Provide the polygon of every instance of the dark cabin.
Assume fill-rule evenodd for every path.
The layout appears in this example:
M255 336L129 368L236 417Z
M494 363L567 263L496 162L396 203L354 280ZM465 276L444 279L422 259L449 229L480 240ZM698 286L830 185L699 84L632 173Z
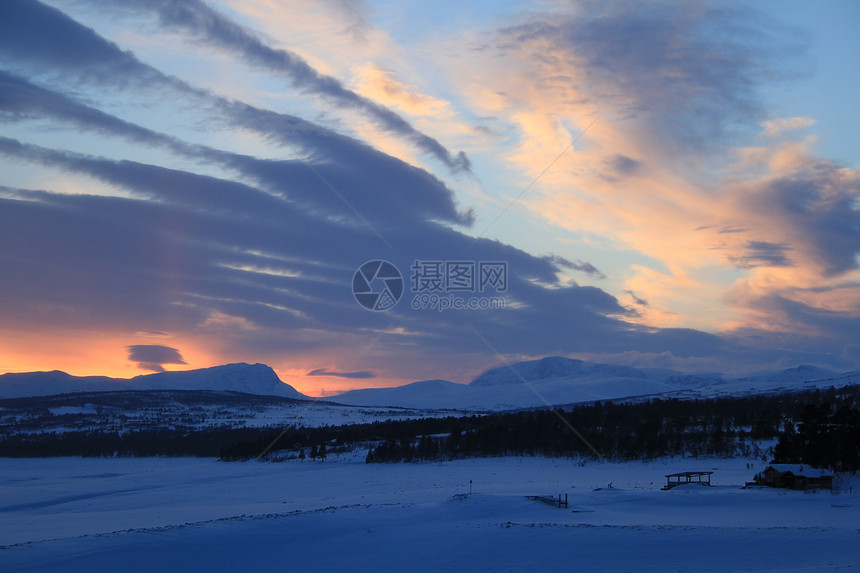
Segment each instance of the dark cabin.
M804 464L771 464L762 472L756 475L753 483L757 485L798 490L817 489L832 489L834 475L831 471L814 468Z

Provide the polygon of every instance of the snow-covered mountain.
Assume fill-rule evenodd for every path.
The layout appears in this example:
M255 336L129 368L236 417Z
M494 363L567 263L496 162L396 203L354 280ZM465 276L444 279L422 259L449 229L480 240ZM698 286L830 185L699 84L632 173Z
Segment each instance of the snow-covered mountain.
M478 387L501 386L513 384L521 384L524 380L528 382L556 378L579 378L592 377L605 378L609 377L626 378L646 378L645 371L632 367L586 362L581 360L553 356L537 360L517 363L510 366L503 366L487 370L468 385ZM678 373L667 371L667 375Z
M397 407L415 409L490 411L652 396L687 398L739 395L860 384L860 372L840 373L834 370L806 365L775 372L764 372L741 378L726 378L719 374L691 375L667 369L652 369L596 363L555 356L488 369L466 385L443 380L427 380L392 388L354 390L326 399L332 402L360 407L369 406ZM239 363L197 370L168 372L138 376L130 379L99 377L75 377L59 371L1 375L0 380L0 399L75 393L132 390L195 390L242 393L304 399L310 399L281 381L273 370L265 365Z
M373 406L379 404L396 404L417 403L426 404L421 408L440 409L451 409L484 410L489 408L481 406L479 401L464 407L462 405L470 402L468 386L444 380L429 380L411 383L400 387L352 390L327 399L337 403L359 406Z
M561 357L548 357L542 359L493 368L484 372L467 385L438 380L418 382L395 388L356 390L333 396L331 400L345 404L368 406L395 406L415 408L454 408L464 410L498 410L661 395L667 397L687 398L750 394L847 385L860 383L860 372L840 373L834 370L805 365L782 371L761 373L744 378L726 379L721 374L691 375L667 369L648 369L589 362Z
M112 378L99 376L85 377L76 377L60 371L0 374L0 398L13 398L87 392L146 390L195 390L228 391L262 395L271 395L292 398L307 398L291 386L282 382L270 367L263 364L239 363L194 370L166 372L139 376L129 379Z
M556 356L489 369L466 385L438 380L418 382L395 388L355 390L332 397L335 402L354 405L396 404L402 406L428 408L451 408L473 410L499 410L593 401L664 393L719 382L721 378L686 377L682 373L670 370L646 369L590 362Z

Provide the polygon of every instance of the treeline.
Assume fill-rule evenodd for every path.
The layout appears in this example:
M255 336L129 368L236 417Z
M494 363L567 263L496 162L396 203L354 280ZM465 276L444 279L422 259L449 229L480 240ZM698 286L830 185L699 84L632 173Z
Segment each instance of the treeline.
M93 457L125 457L186 456L214 457L220 454L224 444L240 440L252 434L256 435L259 430L247 429L221 428L210 429L178 429L139 430L122 432L114 431L69 431L58 433L20 433L0 439L0 457L51 457L70 456Z
M609 402L580 406L564 411L541 410L507 413L456 421L450 431L442 435L413 435L406 432L396 439L388 439L370 450L367 456L367 463L451 459L469 457L523 455L586 457L601 457L614 460L651 459L667 456L763 456L756 442L777 438L785 427L793 427L811 404L824 408L857 412L860 387L766 396L685 401L675 399L623 404Z
M787 423L774 450L774 461L778 463L788 463L801 462L813 467L830 469L840 472L856 472L860 467L860 411L856 406L840 405L828 402L813 404L808 404L804 407L797 425Z
M832 444L856 444L860 385L839 389L817 390L785 394L684 401L675 399L630 403L599 402L555 411L543 409L469 416L381 422L313 428L183 428L118 432L21 433L0 439L0 456L217 456L224 461L252 459L266 450L268 459L316 457L350 449L365 448L367 463L444 460L468 457L522 455L597 457L592 447L604 458L618 460L658 458L664 456L765 456L756 444L794 432L794 437L782 437L776 450L777 458L820 466L835 463L848 468L849 455ZM844 453L817 458L818 452L829 452L828 447Z
M826 404L857 410L860 399L860 385L840 389L816 390L794 393L696 400L660 399L637 403L600 402L559 410L542 409L447 418L381 422L326 428L288 430L269 450L276 455L280 452L297 457L304 455L307 447L328 444L329 449L367 445L367 463L430 461L474 457L517 455L568 456L596 457L595 450L606 459L651 459L670 455L695 456L764 456L756 443L778 438L784 428L798 422L807 404ZM221 459L240 460L255 457L277 439L277 433L267 430L252 440L243 440L223 448Z
M241 460L256 457L272 444L271 452L289 457L314 457L314 452L321 458L320 452L336 452L360 443L374 443L401 436L405 433L417 434L440 431L450 427L456 418L436 419L429 418L402 422L387 421L343 426L272 428L237 428L226 426L202 429L190 426L176 426L171 429L121 431L109 430L105 431L91 430L50 433L40 432L21 432L8 436L0 436L0 457L48 457L71 456L93 457L154 456L185 456L218 457L224 460ZM406 424L406 430L398 424Z

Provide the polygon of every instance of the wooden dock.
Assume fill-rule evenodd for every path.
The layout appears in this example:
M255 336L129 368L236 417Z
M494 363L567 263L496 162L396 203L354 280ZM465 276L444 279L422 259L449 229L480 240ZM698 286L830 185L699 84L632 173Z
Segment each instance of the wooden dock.
M667 483L662 489L664 492L680 485L695 484L706 486L711 486L711 475L715 472L711 471L689 471L676 473L666 475Z
M545 496L525 496L529 499L535 501L539 501L553 505L559 508L568 508L568 494L564 494L564 498L562 500L562 494L558 494L557 498Z

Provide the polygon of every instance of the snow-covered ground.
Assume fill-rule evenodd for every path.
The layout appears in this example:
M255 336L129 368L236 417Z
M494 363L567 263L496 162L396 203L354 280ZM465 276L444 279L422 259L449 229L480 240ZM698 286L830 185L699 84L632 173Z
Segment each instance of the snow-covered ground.
M860 479L842 483L845 493L814 493L740 488L763 464L747 469L748 460L664 460L646 463L581 463L568 459L498 458L427 464L365 465L358 454L340 460L224 463L206 459L56 459L3 459L0 463L0 571L227 571L265 569L297 571L658 571L826 571L857 568L860 563ZM684 486L663 492L664 474L684 470L713 470L714 487ZM526 499L530 495L554 495L567 493L570 507L565 509Z
M456 410L419 410L391 407L346 406L322 401L280 399L268 396L204 391L151 391L147 392L98 392L37 397L0 404L0 438L22 434L53 434L71 431L125 432L134 431L174 430L179 427L191 430L215 428L263 427L280 428L295 425L307 427L369 423L378 421L432 418L467 414Z

